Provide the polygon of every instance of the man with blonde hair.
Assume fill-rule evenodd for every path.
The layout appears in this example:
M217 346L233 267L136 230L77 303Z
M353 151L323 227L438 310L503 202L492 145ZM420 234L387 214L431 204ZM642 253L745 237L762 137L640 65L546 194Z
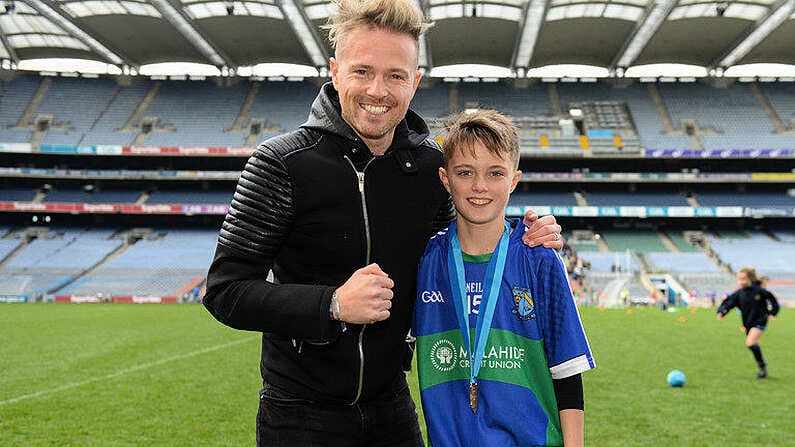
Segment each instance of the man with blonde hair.
M263 379L257 423L257 445L392 446L423 445L416 413L403 370L412 353L405 341L413 310L417 264L428 236L447 225L453 216L452 202L436 176L442 157L423 120L408 108L421 77L418 67L418 38L427 25L412 0L346 0L337 2L337 11L330 19L330 37L336 53L330 60L332 81L323 85L302 128L263 142L252 155L240 176L230 209L221 228L215 256L208 273L205 306L219 321L234 328L262 332L261 374ZM526 220L535 223L527 235L533 242L560 248L560 228L551 216L540 219L531 214ZM264 281L271 270L275 283Z

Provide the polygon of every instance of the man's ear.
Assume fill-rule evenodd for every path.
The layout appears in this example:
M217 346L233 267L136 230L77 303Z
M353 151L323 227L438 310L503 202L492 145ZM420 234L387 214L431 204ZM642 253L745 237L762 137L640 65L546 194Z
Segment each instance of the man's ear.
M418 70L417 69L415 76L415 78L413 86L413 90L415 93L417 89L422 77L422 72Z
M329 66L331 73L332 82L335 89L337 89L337 82L339 66L337 61L335 57L330 57L329 60Z
M439 173L439 177L445 188L448 192L448 193L452 192L450 190L449 181L446 170L442 167L440 167L438 173Z

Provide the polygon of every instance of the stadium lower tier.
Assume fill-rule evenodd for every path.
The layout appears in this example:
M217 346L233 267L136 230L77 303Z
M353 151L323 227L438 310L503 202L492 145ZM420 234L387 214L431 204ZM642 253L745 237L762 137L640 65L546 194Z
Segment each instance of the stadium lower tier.
M111 302L159 302L196 301L200 299L207 269L211 263L217 238L217 228L204 226L174 228L141 226L97 228L66 226L19 225L0 227L0 301ZM775 230L733 230L675 229L649 226L628 228L581 228L564 222L566 244L562 252L577 299L583 304L616 305L643 304L709 306L737 287L734 275L739 268L750 265L771 279L769 287L786 304L795 300L795 233L791 229Z

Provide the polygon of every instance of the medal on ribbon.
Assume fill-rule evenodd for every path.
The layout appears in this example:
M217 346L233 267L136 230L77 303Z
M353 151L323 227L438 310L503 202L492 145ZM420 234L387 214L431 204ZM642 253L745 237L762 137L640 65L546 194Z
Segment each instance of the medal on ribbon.
M448 254L449 279L459 325L468 357L470 367L469 390L469 401L472 412L476 413L478 405L478 377L499 293L506 261L510 230L510 224L506 221L504 231L487 267L483 283L483 298L480 305L480 311L476 318L476 323L474 335L475 342L473 347L471 339L466 288L466 282L461 248L456 232L456 222L452 223L449 231L452 236Z

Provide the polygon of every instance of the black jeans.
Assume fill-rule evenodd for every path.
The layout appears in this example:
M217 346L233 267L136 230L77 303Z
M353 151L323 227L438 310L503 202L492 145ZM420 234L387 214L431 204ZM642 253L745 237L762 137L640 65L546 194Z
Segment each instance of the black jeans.
M344 447L424 447L415 406L407 388L394 394L385 396L381 399L353 405L319 403L293 396L266 383L260 394L260 403L257 418L257 447L315 446Z

